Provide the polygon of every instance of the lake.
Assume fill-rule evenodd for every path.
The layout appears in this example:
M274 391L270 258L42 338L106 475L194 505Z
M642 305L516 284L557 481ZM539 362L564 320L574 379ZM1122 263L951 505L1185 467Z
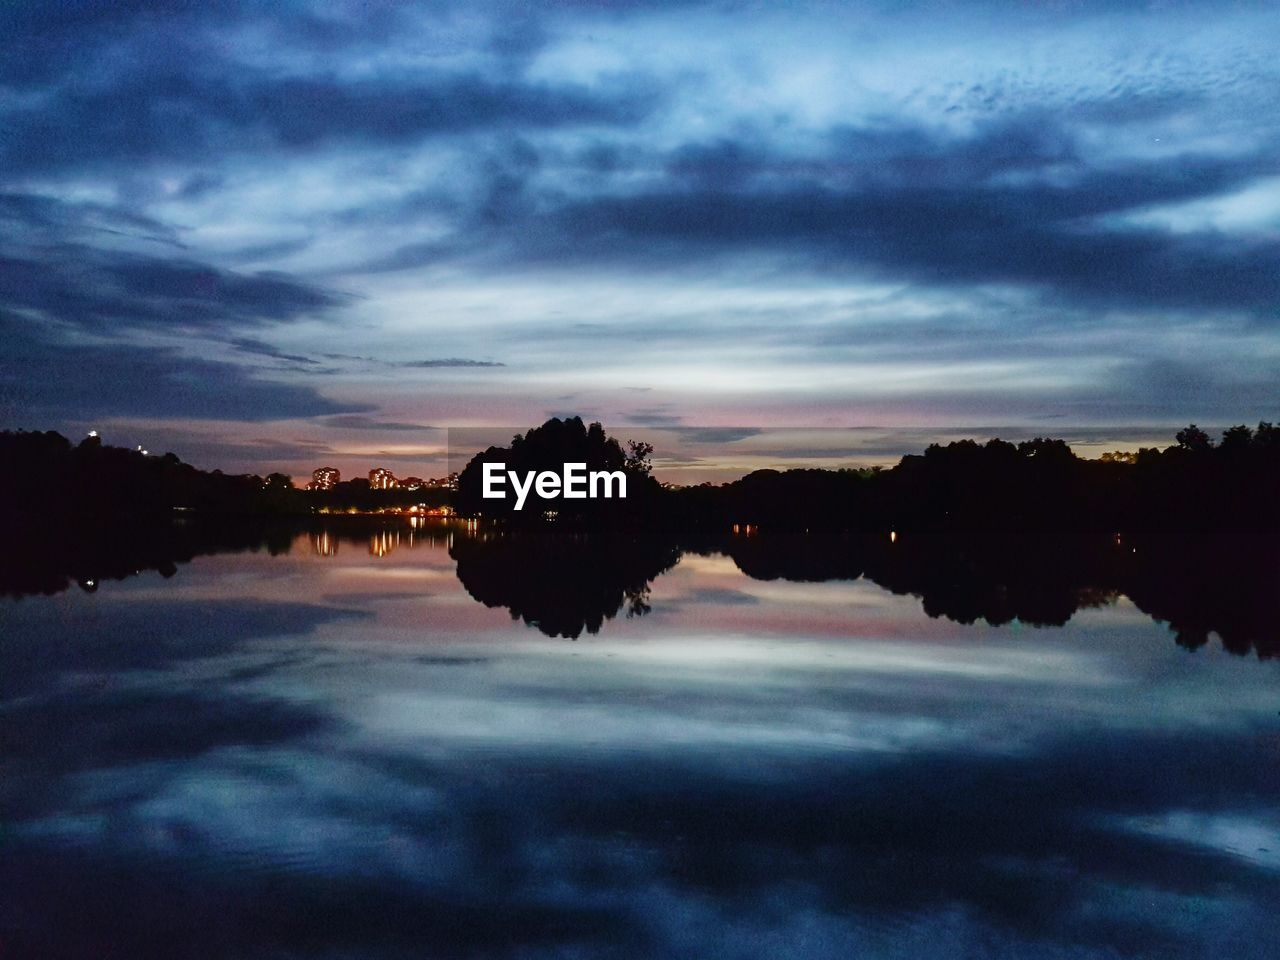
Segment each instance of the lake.
M0 957L83 958L929 958L1271 958L1280 942L1280 575L1273 546L1248 542L890 542L741 535L690 541L508 533L463 522L352 521L258 530L221 524L79 538L64 531L9 547L0 599Z

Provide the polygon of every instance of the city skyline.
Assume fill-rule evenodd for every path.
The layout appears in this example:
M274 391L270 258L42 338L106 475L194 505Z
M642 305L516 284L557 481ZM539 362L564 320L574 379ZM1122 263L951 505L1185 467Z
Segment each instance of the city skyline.
M0 426L102 436L226 472L287 473L303 482L319 464L432 478L449 473L450 430L530 428L555 415L602 421L611 435L654 443L656 476L678 482L728 479L762 466L890 464L938 439L1063 437L1084 454L1169 443L1175 427L1194 421L1211 430L1280 416L1280 168L1272 43L1280 18L1270 4L1092 3L769 5L726 3L587 5L447 4L424 8L369 4L8 6L0 21L21 56L0 65L0 161Z

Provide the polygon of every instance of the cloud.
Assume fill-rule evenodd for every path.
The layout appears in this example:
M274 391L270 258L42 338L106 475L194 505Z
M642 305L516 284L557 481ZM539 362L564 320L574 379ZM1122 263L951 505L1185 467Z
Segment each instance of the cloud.
M432 360L382 360L378 357L361 356L356 353L320 353L327 360L350 360L382 367L398 367L403 370L424 370L447 369L451 367L479 367L508 366L493 360L469 360L465 357L445 357Z
M339 415L325 418L324 424L329 427L357 430L394 431L421 431L439 429L429 425L379 420L371 417L358 415Z
M208 434L193 430L176 431L170 428L148 426L132 428L133 432L143 437L150 448L173 452L185 461L207 469L217 466L225 469L228 464L257 473L266 473L273 464L306 462L313 463L331 458L336 452L329 444L321 441L262 438L238 439L222 434ZM118 433L118 429L107 429L102 431L108 442Z
M640 408L632 411L627 418L629 422L637 426L665 429L678 429L684 422L684 415L669 412L667 408Z
M501 367L506 365L500 362L476 360L461 358L445 358L443 359L431 359L412 361L404 361L392 362L392 365L407 368L427 369L434 368L446 368Z
M302 355L286 353L261 340L241 337L229 341L237 350L251 354L303 365L319 365L318 361Z
M210 360L238 367L228 383L310 378L346 398L372 387L401 403L411 389L434 424L473 409L509 421L514 397L541 411L571 393L612 422L663 425L754 422L987 421L1139 419L1268 403L1280 285L1280 250L1268 197L1280 175L1279 132L1268 111L1277 72L1264 42L1269 12L1093 3L1060 8L948 4L918 16L874 2L849 12L802 4L782 14L721 4L517 7L508 3L377 5L162 3L6 5L0 30L24 56L1 63L0 308L49 325L42 341L74 348L175 344L170 367L211 344ZM417 429L370 415L366 431ZM293 393L285 409L324 411ZM658 391L642 404L620 384Z
M674 427L669 429L678 434L682 440L693 443L732 443L745 439L756 436L762 432L762 428L752 427Z
M167 257L135 249L157 239L170 243L172 235L157 221L109 204L68 202L28 195L0 194L0 235L8 252L0 258L0 330L6 348L0 358L0 402L7 418L26 426L112 416L181 417L261 421L370 410L369 405L329 401L311 388L259 379L237 364L193 356L179 349L137 340L142 334L203 335L219 341L234 331L318 316L350 301L347 296L274 272L245 273L227 270L180 255ZM286 353L257 338L231 335L226 341L240 352L312 368L316 362L304 356Z
M7 239L33 246L40 242L56 244L69 242L69 238L97 238L132 237L143 241L179 249L183 247L174 228L142 213L113 204L84 200L63 199L25 192L0 192L0 227Z
M1277 387L1277 363L1272 357L1244 355L1232 358L1231 363L1209 364L1187 358L1128 359L1120 364L1114 387L1100 399L1102 403L1118 399L1134 407L1145 406L1147 410L1164 415L1175 409L1183 411L1188 419L1202 419L1225 424L1258 418L1273 419L1280 408L1280 391Z
M13 193L0 195L0 237L7 252L0 259L0 305L10 310L32 312L50 320L101 332L150 327L172 331L264 325L318 315L351 301L349 297L273 271L246 273L224 269L183 255L162 256L152 250L154 239L174 245L175 234L161 223L117 205L65 201L47 197Z
M732 191L724 188L667 190L627 198L600 198L566 206L527 231L547 246L526 253L539 259L651 261L765 251L797 257L815 269L927 284L1017 284L1052 293L1069 303L1240 309L1269 315L1280 294L1280 242L1114 227L1096 218L1150 204L1210 195L1275 170L1270 157L1245 164L1207 160L1136 164L1127 169L1083 173L1066 185L984 183L950 186L869 183L838 187L789 183L778 189Z
M327 359L337 361L355 361L383 367L409 369L460 368L479 368L502 367L506 365L500 362L462 358L447 358L412 360L387 360L369 356L327 352L320 355Z
M6 347L0 355L0 407L6 420L18 426L41 427L52 421L62 422L112 416L259 421L312 417L370 410L370 405L331 401L307 387L258 379L234 364L188 356L170 348L57 339L41 332L34 323L9 315L0 315L0 339Z
M962 134L919 122L896 121L830 128L807 152L749 137L675 147L656 174L643 154L621 174L638 181L631 189L537 190L533 173L480 201L451 238L414 241L367 264L367 269L398 269L457 260L490 268L579 269L604 266L640 272L721 265L734 258L766 256L811 273L938 287L1014 285L1071 305L1239 310L1270 318L1280 291L1280 243L1271 238L1141 227L1123 220L1128 213L1228 193L1280 172L1273 143L1266 141L1231 153L1181 150L1120 158L1098 158L1080 143L1084 135L1065 120L1038 109L992 120ZM520 174L502 169L504 182Z
M546 129L584 125L632 125L646 117L656 104L656 89L633 78L590 85L522 79L511 66L525 60L537 44L531 33L525 44L494 43L481 63L452 70L441 68L447 57L387 58L379 65L367 58L371 30L361 20L380 21L363 8L356 15L325 20L324 14L300 9L262 17L210 4L209 11L113 9L112 16L7 15L11 43L24 34L30 39L26 61L43 61L38 68L0 70L0 78L33 95L14 98L0 113L6 128L0 161L10 174L120 167L129 164L200 163L212 157L313 151L328 145L400 146L431 137L491 129ZM405 12L384 17L376 39L389 45L404 37L425 31L439 33L442 47L455 32L463 43L474 39L445 15L432 24L432 14ZM272 44L277 54L268 60L253 56L255 44ZM345 58L365 61L360 70L343 70Z

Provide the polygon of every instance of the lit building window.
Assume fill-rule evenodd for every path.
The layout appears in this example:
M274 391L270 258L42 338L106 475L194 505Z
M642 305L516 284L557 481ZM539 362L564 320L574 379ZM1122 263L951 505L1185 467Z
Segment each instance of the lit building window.
M311 488L315 490L332 490L341 480L341 475L338 469L331 467L322 467L313 471L312 478Z

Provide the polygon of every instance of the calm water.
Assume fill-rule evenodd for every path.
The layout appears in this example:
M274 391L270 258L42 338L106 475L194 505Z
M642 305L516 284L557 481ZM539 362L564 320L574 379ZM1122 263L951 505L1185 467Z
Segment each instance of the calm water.
M685 551L663 544L499 537L446 525L273 532L268 551L202 554L198 544L135 545L115 560L101 546L64 559L46 543L38 561L10 560L9 595L0 605L0 957L577 958L1276 957L1280 933L1280 664L1274 659L1274 569L1221 577L1222 564L1194 552L1141 567L1127 543L1102 559L1063 567L1074 548L1053 546L1046 565L956 558L940 547L895 554L838 543L738 539Z

